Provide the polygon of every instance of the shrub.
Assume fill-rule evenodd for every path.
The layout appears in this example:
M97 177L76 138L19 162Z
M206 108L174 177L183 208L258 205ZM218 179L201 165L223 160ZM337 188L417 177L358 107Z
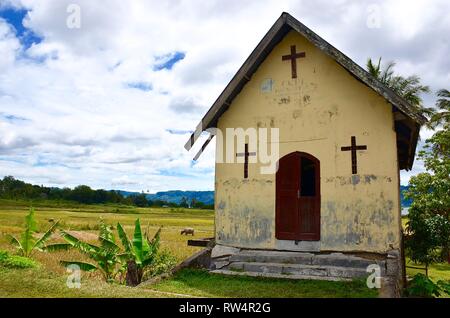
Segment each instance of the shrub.
M0 251L0 267L15 269L35 268L38 267L38 263L31 259L24 257L14 255L10 255L8 252L4 251Z
M441 291L450 295L450 284L443 281L439 281L435 283L429 278L425 275L420 273L414 276L407 289L408 296L419 297L423 297L428 298L437 297L441 296Z
M170 253L170 252L166 250L161 250L163 251L158 252L156 256L155 255L154 263L148 267L145 271L144 275L145 279L166 273L173 269L177 264L177 258Z

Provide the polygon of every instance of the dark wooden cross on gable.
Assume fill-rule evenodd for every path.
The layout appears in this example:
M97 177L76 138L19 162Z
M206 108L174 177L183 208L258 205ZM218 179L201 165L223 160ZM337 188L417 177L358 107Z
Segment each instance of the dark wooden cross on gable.
M359 150L366 150L368 146L364 145L356 145L356 138L357 137L353 136L351 138L351 146L347 146L341 147L341 151L351 151L352 170L352 174L357 174L357 155L356 151Z
M291 62L291 68L292 78L297 78L297 64L296 59L298 58L302 58L306 57L305 52L296 52L296 47L295 45L291 45L291 54L289 55L283 55L282 57L282 61L290 60Z
M256 156L256 152L249 152L248 149L248 143L245 144L245 149L244 153L238 153L237 152L236 157L244 157L244 178L247 179L248 177L248 170L249 156Z

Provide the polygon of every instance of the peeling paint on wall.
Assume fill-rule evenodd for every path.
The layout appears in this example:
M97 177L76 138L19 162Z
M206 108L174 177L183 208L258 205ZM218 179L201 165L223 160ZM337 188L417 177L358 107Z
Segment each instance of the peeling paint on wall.
M400 238L397 157L395 132L392 128L393 117L390 105L380 96L351 76L336 63L296 33L289 33L268 56L219 120L217 127L224 131L228 127L275 127L280 129L280 155L283 156L294 151L302 151L311 154L320 160L321 172L321 250L385 252L393 247L400 248ZM259 163L249 163L249 179L242 179L242 164L216 164L216 239L218 243L238 247L275 249L279 246L275 238L275 175L259 175ZM280 57L293 43L308 52L307 58L302 60L297 79L290 79L290 69L277 66L281 63ZM341 153L340 146L348 144L349 136L355 136L364 144L368 145L368 151L358 153L358 175L351 175L351 156ZM272 79L272 87L262 92L261 85L267 79Z

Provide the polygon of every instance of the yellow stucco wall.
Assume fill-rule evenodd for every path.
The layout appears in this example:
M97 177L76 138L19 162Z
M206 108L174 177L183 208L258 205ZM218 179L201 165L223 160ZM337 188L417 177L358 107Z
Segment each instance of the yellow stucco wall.
M295 151L307 152L319 159L321 167L321 239L319 243L321 251L359 251L382 252L399 247L400 223L398 190L399 186L395 135L391 107L382 97L350 75L347 71L296 32L291 31L273 50L218 122L218 128L225 132L226 128L276 127L280 129L280 157ZM260 175L259 163L249 164L249 179L243 179L243 163L217 163L215 184L216 194L216 240L219 244L249 248L286 249L298 249L294 244L284 245L275 239L275 175ZM367 145L367 151L358 151L358 175L351 175L351 152L341 152L341 146L349 146L351 136L356 136L357 144ZM281 60L281 56L289 53L294 43L299 51L306 51L306 58L298 59L297 78L292 80L290 62ZM271 91L261 91L261 85L270 78L273 84Z

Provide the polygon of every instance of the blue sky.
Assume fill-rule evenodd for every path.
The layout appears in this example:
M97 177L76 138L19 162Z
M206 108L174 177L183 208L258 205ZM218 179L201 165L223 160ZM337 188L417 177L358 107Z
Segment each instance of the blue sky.
M7 23L14 27L15 33L17 37L20 41L24 49L28 49L31 45L35 44L39 44L42 40L42 38L35 34L32 30L28 29L24 26L23 22L29 10L22 8L17 8L7 7L5 8L0 8L0 17L7 21Z
M72 187L82 183L97 188L155 192L174 189L189 190L211 190L214 186L214 142L210 144L198 162L191 161L202 141L189 153L183 147L192 130L266 32L283 11L289 12L359 64L364 65L368 57L382 56L385 61L396 60L396 72L406 75L417 73L434 92L450 83L450 50L447 36L450 30L449 1L377 1L374 8L374 1L304 1L300 0L248 1L244 7L240 1L180 1L168 6L161 1L77 0L81 10L80 29L67 27L69 0L0 0L0 176L11 175L35 184ZM413 171L401 173L403 185L413 175L423 170L423 163L416 161ZM377 13L381 23L377 28L369 27L367 22L373 12ZM433 105L435 97L431 94L423 97L427 105ZM422 141L431 135L431 131L421 130Z
M156 62L157 62L153 68L154 70L159 71L164 69L171 70L176 63L184 59L185 57L185 53L181 52L174 52L164 56L158 57L156 57Z

